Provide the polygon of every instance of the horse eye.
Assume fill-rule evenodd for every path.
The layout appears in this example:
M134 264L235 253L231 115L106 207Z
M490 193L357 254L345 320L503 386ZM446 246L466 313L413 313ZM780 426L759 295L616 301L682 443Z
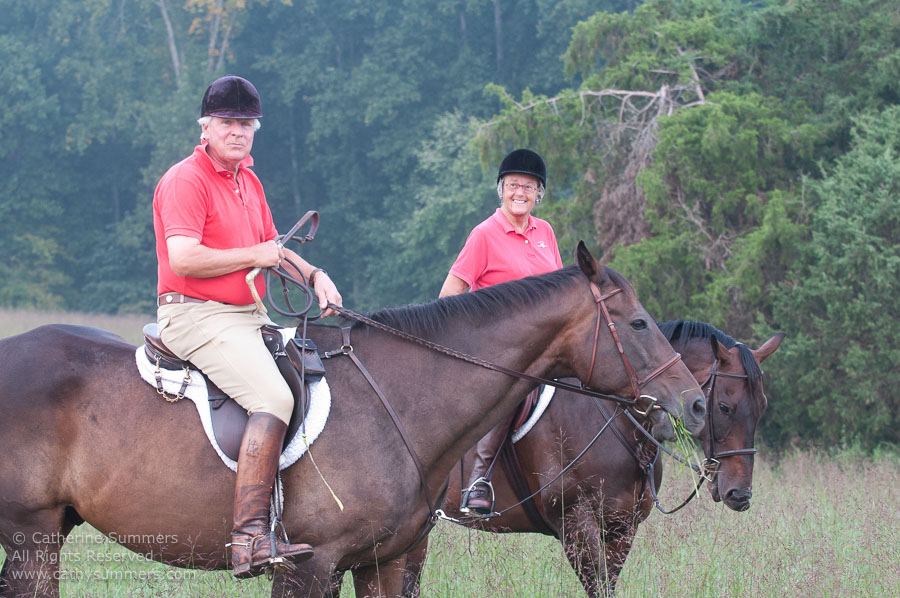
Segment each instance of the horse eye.
M648 326L646 321L642 319L638 319L631 322L631 327L635 330L645 330Z
M730 415L732 411L731 407L723 403L719 403L719 408L722 413L726 415Z

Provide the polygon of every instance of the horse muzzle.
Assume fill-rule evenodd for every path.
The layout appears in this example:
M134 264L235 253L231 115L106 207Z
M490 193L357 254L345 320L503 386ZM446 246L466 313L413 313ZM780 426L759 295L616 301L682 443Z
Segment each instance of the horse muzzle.
M741 512L748 510L751 506L752 490L749 488L739 489L741 488L733 488L727 491L723 498L717 485L711 485L710 488L713 500L717 502L724 502L725 505L734 511Z

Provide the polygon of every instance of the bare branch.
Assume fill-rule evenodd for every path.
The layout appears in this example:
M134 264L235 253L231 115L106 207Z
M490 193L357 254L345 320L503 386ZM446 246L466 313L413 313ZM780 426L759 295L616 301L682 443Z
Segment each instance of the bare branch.
M217 0L215 12L210 20L209 37L207 56L208 56L207 67L207 71L213 71L217 42L218 34L221 26L223 10L223 0Z
M156 0L156 4L160 9L166 28L167 33L169 50L173 65L174 76L177 86L181 86L181 66L176 43L173 27L168 15L167 4L167 0Z
M637 182L638 175L649 164L658 141L656 134L660 117L669 116L681 109L706 104L705 97L696 98L695 93L700 81L696 78L692 85L663 85L656 91L613 89L583 89L525 103L518 102L504 90L503 97L520 112L527 112L546 105L558 118L561 114L560 103L569 102L570 110L580 111L579 127L584 128L589 122L597 131L593 140L586 139L585 150L600 159L601 168L595 169L592 165L583 176L584 184L579 192L592 203L597 239L603 249L603 262L613 259L614 247L631 245L648 237L652 233L645 215L646 199ZM680 199L686 218L704 234L703 249L711 265L721 263L720 257L727 248L722 246L728 239L713 239L699 213L692 210ZM479 126L478 135L486 135L490 129L508 123L511 117L504 115Z
M689 60L688 63L692 73L692 77L695 83L696 91L701 102L705 100L705 96L701 87L699 77L693 63L693 60ZM676 45L676 48L680 56L684 56L685 53L680 46Z

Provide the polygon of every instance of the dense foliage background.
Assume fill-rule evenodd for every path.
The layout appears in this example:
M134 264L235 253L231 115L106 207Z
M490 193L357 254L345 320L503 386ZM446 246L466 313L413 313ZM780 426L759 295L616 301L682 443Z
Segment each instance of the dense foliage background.
M549 193L536 214L553 222L567 263L579 238L633 281L644 303L658 319L705 319L753 347L779 330L789 334L780 351L766 363L770 407L762 430L769 443L854 444L870 448L900 442L900 302L897 297L900 250L900 6L893 0L412 0L52 0L0 0L0 126L0 306L152 313L155 281L151 215L152 188L166 168L189 153L200 136L195 120L204 88L217 76L233 72L250 78L263 95L263 124L253 154L280 228L285 229L309 208L322 213L317 241L304 249L311 260L328 269L353 309L432 299L469 230L496 206L495 168L506 151L526 145L549 161Z

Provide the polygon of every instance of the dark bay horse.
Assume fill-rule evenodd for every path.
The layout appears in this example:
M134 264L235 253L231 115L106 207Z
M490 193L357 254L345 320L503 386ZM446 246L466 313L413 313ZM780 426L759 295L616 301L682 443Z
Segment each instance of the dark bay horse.
M511 532L542 533L560 538L566 555L589 596L611 596L629 552L638 524L646 519L655 504L647 476L652 471L656 489L662 481L662 461L657 458L652 470L645 468L659 454L614 403L574 396L559 390L534 428L513 446L527 487L518 496L513 486L519 476L508 474L507 466L495 468L494 480L497 508L502 514L485 521L467 517L459 512L461 479L459 463L453 470L444 508L449 516L462 519L468 527L500 533ZM713 499L739 512L750 507L755 429L767 406L759 364L777 349L785 335L775 335L754 351L707 323L676 321L658 325L706 391L708 424L700 436L707 459L716 458L719 464L710 489ZM405 577L404 596L417 596L419 577L428 546L423 542L408 558L403 569L383 574ZM611 420L610 427L562 478L552 481L560 471L588 447L604 424ZM530 515L524 506L511 507L552 480L548 486L536 495ZM462 462L465 473L471 469L474 451L468 451Z
M167 564L185 568L228 569L225 546L231 527L234 473L225 466L206 440L193 404L185 400L170 405L138 377L134 362L135 347L111 334L94 328L52 325L0 341L0 542L7 554L0 575L0 596L58 596L59 551L74 526L84 521L131 550ZM441 500L451 469L471 446L516 405L536 383L477 366L398 337L374 326L354 324L349 347L371 374L401 420L411 447L406 446L392 418L350 358L342 355L325 361L332 398L330 421L311 449L314 463L305 457L284 471L284 523L288 536L312 544L316 554L292 573L275 575L272 596L325 595L334 571L354 568L365 585L410 550L432 517L425 495ZM635 379L640 393L658 398L657 408L648 415L655 427L666 427L670 412L695 434L704 427L705 399L696 382L621 275L598 264L581 242L576 250L577 264L555 272L499 285L477 292L371 314L374 320L490 362L537 377L576 377L599 392L632 397ZM312 326L309 334L321 351L336 350L344 344L340 327ZM424 488L411 455L417 453L427 480ZM338 509L326 482L346 507ZM382 587L377 593L398 594L399 588Z

